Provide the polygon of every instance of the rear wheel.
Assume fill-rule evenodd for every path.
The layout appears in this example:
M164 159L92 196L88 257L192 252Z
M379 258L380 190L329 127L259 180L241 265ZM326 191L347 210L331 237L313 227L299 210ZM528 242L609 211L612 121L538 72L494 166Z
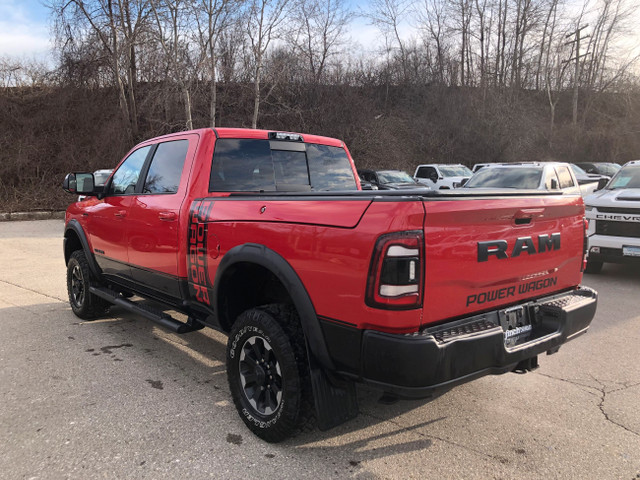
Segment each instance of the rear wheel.
M585 269L585 273L595 274L600 273L603 267L603 262L601 261L588 260L587 265Z
M93 294L89 291L89 287L97 284L90 269L85 255L82 250L78 250L72 253L67 266L67 286L70 305L75 315L83 319L88 320L94 319L98 316L104 314L109 309L110 305L107 301Z
M243 421L254 434L269 442L280 442L312 426L314 417L313 401L304 339L296 312L292 307L284 305L270 305L245 311L238 317L229 336L227 351L227 370L229 384L234 403Z

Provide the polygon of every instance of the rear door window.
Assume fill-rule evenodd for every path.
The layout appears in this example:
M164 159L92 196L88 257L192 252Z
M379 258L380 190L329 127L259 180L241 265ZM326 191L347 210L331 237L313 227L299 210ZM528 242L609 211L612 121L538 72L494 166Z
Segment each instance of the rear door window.
M145 181L142 193L149 194L177 193L189 144L189 140L176 140L159 144L151 162Z

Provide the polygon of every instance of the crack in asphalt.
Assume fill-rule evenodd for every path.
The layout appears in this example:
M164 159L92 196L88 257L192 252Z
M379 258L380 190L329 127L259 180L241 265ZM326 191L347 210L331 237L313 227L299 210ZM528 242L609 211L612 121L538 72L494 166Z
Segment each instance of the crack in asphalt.
M536 374L550 379L564 382L570 384L574 386L580 387L581 390L594 396L598 398L600 393L599 389L590 385L581 383L580 382L567 379L559 377L557 377L547 374L539 372L535 372Z
M65 300L55 296L49 295L45 293L14 283L6 280L0 279L0 283L3 283L9 285L38 294L39 295L56 300L57 300L64 303L67 301Z
M595 387L591 385L587 385L579 382L566 379L561 377L557 377L547 374L537 372L537 374L557 381L565 382L578 387L585 392L596 396L599 400L597 406L607 422L619 427L632 434L640 437L640 433L617 421L613 420L605 410L605 403L607 395L638 386L640 382L633 383L629 382L610 382L621 386L620 387L607 392L606 385L601 381L592 375L589 375L593 381L597 383L600 387Z
M637 432L623 424L611 419L607 412L605 411L604 404L606 400L607 393L609 394L625 390L640 385L640 382L633 384L624 385L620 388L613 390L609 392L606 391L606 386L594 376L590 375L594 381L600 385L599 391L601 395L600 400L598 407L601 412L606 420L612 424L617 426L634 435L640 437L640 433Z

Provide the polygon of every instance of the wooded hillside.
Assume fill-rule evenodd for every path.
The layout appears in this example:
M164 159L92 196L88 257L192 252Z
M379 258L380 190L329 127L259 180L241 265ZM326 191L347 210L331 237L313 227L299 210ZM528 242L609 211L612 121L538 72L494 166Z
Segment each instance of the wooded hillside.
M253 127L313 133L341 138L347 143L358 167L401 168L411 173L419 162L465 163L558 159L566 161L626 161L640 157L640 89L633 56L629 56L627 31L635 6L630 0L597 0L581 3L550 0L375 0L364 10L354 11L345 0L66 0L50 4L57 43L56 68L0 57L0 211L64 208L71 198L58 187L66 171L111 168L136 142L165 133L208 126ZM381 46L373 53L350 41L348 28L355 15L363 16L379 29ZM414 28L415 35L402 35L407 24Z

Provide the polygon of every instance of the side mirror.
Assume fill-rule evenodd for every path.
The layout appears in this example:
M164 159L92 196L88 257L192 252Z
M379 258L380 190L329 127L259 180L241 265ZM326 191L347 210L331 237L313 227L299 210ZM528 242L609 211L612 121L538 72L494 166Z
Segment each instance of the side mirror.
M608 184L609 180L608 178L600 178L598 181L597 188L596 186L596 191L603 189Z
M92 173L69 173L63 181L62 186L65 191L69 193L81 195L96 195L102 192L102 188L98 190L95 186L94 177Z
M460 185L461 187L465 185L469 180L471 178L463 178L461 181Z
M551 189L554 190L558 189L559 188L558 184L558 180L554 178L552 178L551 181Z

